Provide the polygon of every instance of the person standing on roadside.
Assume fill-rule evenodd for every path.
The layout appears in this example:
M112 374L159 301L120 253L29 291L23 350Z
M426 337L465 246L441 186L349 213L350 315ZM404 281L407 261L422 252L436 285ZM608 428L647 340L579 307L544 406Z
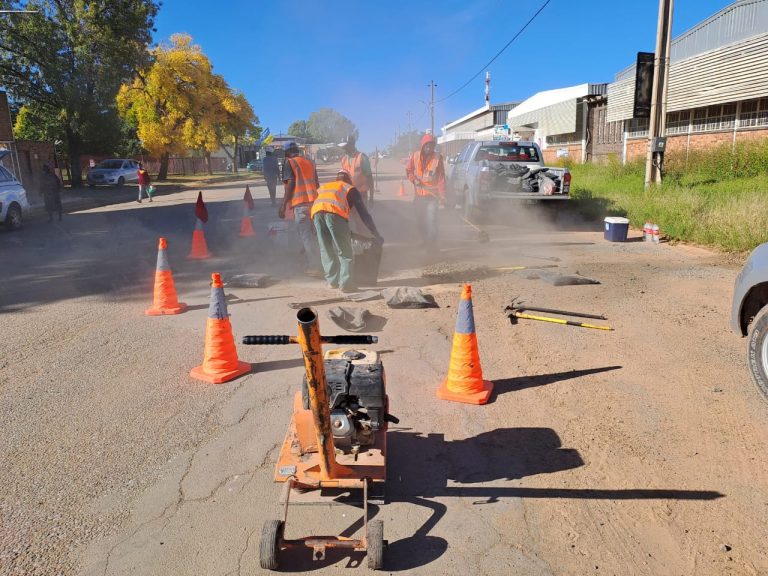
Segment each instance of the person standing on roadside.
M353 185L361 194L363 201L368 200L373 202L374 184L370 161L367 155L361 152L356 149L356 138L350 135L345 142L338 145L345 150L345 154L341 160L341 170L348 172L351 176L351 180Z
M442 156L435 150L436 142L432 134L425 134L421 141L419 150L413 153L406 166L406 174L409 181L413 183L415 192L414 207L418 230L424 247L429 252L437 251L437 223L438 207L445 204L445 171Z
M43 164L42 168L43 172L41 184L41 187L45 208L48 214L48 222L53 222L53 212L58 212L58 221L62 220L63 209L60 192L61 192L61 183L58 178L53 172L48 164Z
M141 162L138 165L137 175L138 173L138 197L137 202L140 203L142 202L142 196L145 192L149 202L152 202L152 198L150 194L149 189L151 181L148 171L144 168Z
M352 266L353 260L352 237L349 222L351 209L356 209L361 219L380 244L384 242L364 204L360 193L352 184L351 174L344 170L340 170L335 181L324 184L318 189L318 194L310 212L317 232L321 260L326 281L331 289L340 288L343 293L355 292L357 289L352 278Z
M280 218L284 219L288 210L292 209L298 233L302 241L307 261L306 275L314 277L322 277L322 272L317 264L319 259L316 232L311 218L310 211L317 194L319 183L315 166L311 161L301 156L298 146L295 142L286 143L282 178L285 189L283 202L278 212Z
M279 175L279 165L277 157L274 154L274 149L271 147L267 147L265 151L265 156L263 160L263 175L267 185L272 206L276 206L276 188Z

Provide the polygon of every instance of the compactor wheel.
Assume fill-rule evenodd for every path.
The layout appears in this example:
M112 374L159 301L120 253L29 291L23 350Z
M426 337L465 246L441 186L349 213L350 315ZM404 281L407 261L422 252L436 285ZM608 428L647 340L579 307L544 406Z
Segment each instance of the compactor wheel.
M271 570L275 570L278 568L280 547L283 536L284 524L283 520L267 520L263 527L260 543L260 551L259 555L261 568Z
M379 520L373 520L368 523L367 558L368 564L368 568L372 570L381 570L383 567L384 538L383 521Z

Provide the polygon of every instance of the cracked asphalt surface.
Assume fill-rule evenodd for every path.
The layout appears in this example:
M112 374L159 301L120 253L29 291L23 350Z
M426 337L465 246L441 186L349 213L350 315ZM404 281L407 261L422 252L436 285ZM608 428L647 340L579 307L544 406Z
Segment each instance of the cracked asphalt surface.
M495 218L487 227L492 243L481 245L451 210L441 210L443 249L439 259L452 266L505 266L558 261L560 268L602 280L599 286L554 287L516 273L489 275L473 282L475 315L485 377L496 384L491 404L481 407L438 402L434 390L445 375L460 288L457 282L434 284L421 270L436 263L415 251L409 203L396 197L399 175L391 165L373 213L386 240L381 286L418 285L435 297L440 309L391 310L380 300L361 304L388 321L379 334L392 411L402 422L389 431L388 505L370 507L386 528L385 572L424 574L768 574L766 511L768 507L768 408L748 381L743 341L728 331L730 288L739 266L730 259L698 248L606 243L596 228L561 213L556 230L549 214L532 211ZM252 374L218 386L190 380L188 370L201 362L210 273L269 273L276 281L265 288L226 288L236 341L246 334L295 334L297 322L287 302L335 298L319 281L303 277L293 238L265 232L276 217L259 182L254 182L256 239L238 239L244 183L219 184L203 190L211 217L205 233L214 259L187 261L196 191L167 194L151 204L121 203L66 215L63 223L30 222L21 233L0 233L0 252L5 270L0 287L0 319L4 341L0 376L0 575L241 575L258 573L258 541L264 520L282 516L272 472L302 374L302 363L296 347L238 347L240 359L255 364ZM617 331L605 333L530 322L511 326L500 310L515 295L534 305L606 314ZM290 509L287 537L319 533L352 535L362 528L358 507L325 505ZM142 313L150 305L157 236L169 238L169 256L179 296L191 309L180 316L149 318ZM339 573L366 569L364 554L328 553L325 561L313 563L307 550L281 555L281 571ZM320 305L320 323L324 333L342 333L324 314L329 305Z

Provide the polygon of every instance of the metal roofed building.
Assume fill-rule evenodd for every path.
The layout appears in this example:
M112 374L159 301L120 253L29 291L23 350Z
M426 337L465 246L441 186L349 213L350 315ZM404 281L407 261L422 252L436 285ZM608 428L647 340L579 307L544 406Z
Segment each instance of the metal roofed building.
M486 105L458 119L443 125L442 130L442 135L438 137L438 143L441 147L441 152L447 156L451 156L459 152L467 142L485 138L491 139L494 133L495 126L505 126L508 112L518 106L519 102L509 102L495 105Z
M739 141L768 137L768 0L738 0L674 39L671 46L667 109L667 150L669 154L686 153L691 149L723 144L734 145ZM635 76L634 65L617 74L615 81L608 86L607 122L624 122L625 136L622 156L626 161L644 157L647 149L648 119L632 119Z
M586 83L575 86L539 92L523 102L508 113L506 122L510 130L521 138L537 142L542 149L545 162L551 162L560 157L568 157L578 162L584 162L588 155L588 133L587 129L590 99L606 94L607 84Z

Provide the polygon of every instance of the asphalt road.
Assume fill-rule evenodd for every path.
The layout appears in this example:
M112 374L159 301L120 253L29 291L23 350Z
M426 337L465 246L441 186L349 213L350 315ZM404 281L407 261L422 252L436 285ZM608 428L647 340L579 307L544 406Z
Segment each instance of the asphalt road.
M452 210L441 211L442 253L430 259L413 248L417 241L409 202L396 196L399 174L384 174L373 213L386 240L380 285L421 285L441 306L434 310L390 310L379 300L363 305L380 318L377 335L387 371L391 410L402 422L390 428L389 503L371 510L385 524L386 571L419 574L767 574L768 492L768 407L754 390L745 369L744 343L727 329L730 288L738 267L726 258L697 248L606 243L595 225L533 209L496 215L487 227L492 242L482 245ZM271 474L303 370L297 348L239 346L240 359L254 363L254 373L219 386L193 381L187 372L201 361L211 271L268 273L275 281L265 288L227 288L235 340L246 334L294 334L297 322L288 301L333 299L321 281L306 278L295 238L268 231L277 218L263 187L254 182L256 238L238 238L244 183L216 185L204 190L210 216L206 235L213 259L188 261L196 191L167 194L148 204L125 203L67 214L62 224L32 221L19 233L0 233L0 321L4 342L0 377L0 574L174 575L257 574L261 525L283 513ZM491 403L481 407L441 402L434 395L447 367L461 277L437 284L421 277L421 268L438 260L456 265L549 265L556 260L560 270L599 278L600 286L554 287L523 272L493 275L473 281L475 313L485 377L496 384ZM614 333L527 322L511 327L500 308L513 295L536 305L608 314ZM286 536L358 532L360 510L349 505L292 508ZM180 298L191 306L186 314L148 319L158 236L169 239L169 256ZM282 571L345 573L366 571L364 555L332 553L314 564L308 550L282 556ZM325 315L328 305L317 306L324 333L342 333Z

